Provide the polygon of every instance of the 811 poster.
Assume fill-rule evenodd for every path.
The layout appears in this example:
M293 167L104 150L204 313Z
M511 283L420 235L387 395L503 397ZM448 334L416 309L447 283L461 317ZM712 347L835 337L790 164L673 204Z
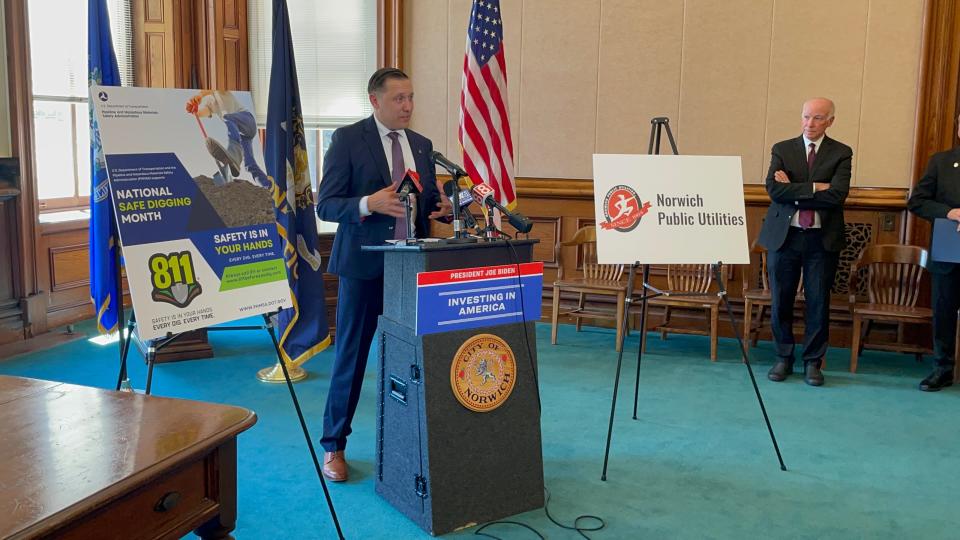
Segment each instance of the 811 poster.
M271 182L264 172L264 159L249 92L103 87L93 86L90 95L100 130L93 140L99 165L107 168L110 186L97 186L96 192L111 195L120 237L125 268L140 337L150 339L273 311L291 305L282 241L275 222Z

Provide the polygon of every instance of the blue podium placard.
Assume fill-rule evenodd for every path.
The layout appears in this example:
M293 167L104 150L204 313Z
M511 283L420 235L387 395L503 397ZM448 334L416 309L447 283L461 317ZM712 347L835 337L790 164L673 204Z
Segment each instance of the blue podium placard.
M416 335L422 335L517 322L536 321L541 317L543 274L543 262L467 268L417 273Z

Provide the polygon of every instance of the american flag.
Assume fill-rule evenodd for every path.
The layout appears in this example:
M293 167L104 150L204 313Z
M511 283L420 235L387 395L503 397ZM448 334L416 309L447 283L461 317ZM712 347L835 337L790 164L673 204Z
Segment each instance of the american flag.
M514 174L514 155L509 121L506 68L503 43L503 28L499 0L474 0L468 26L460 102L460 117L458 138L462 148L465 169L473 183L487 183L493 188L500 203L510 209L515 205L516 197Z

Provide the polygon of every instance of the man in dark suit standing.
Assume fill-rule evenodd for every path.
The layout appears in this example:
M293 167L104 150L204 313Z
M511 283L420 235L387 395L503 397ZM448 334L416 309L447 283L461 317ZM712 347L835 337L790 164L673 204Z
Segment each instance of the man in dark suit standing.
M325 449L323 475L333 481L345 481L349 475L344 451L359 398L368 355L383 306L383 253L361 251L361 245L382 245L386 240L406 238L405 209L395 190L407 169L418 172L423 190L413 205L416 237L425 237L429 232L429 219L447 216L452 208L438 185L430 158L433 148L430 140L407 128L414 108L412 83L406 74L396 68L383 68L373 74L368 83L369 99L374 111L371 117L336 130L324 158L322 180L318 189L317 211L321 220L339 223L327 271L339 275L335 358L326 406L321 444Z
M932 274L933 331L935 362L934 371L918 385L921 391L937 391L953 383L955 336L958 309L960 305L960 264L930 261L927 268ZM960 146L951 150L938 153L931 157L926 171L915 187L908 201L908 209L918 216L932 222L939 217L960 222Z
M804 103L802 110L802 136L774 144L766 185L771 201L758 241L767 249L772 298L771 325L778 359L767 375L770 380L778 382L785 380L793 371L795 342L792 328L795 297L802 274L805 302L805 331L802 353L806 383L818 387L825 382L820 367L828 345L830 293L838 265L840 251L845 247L843 204L848 194L851 172L852 148L825 136L826 131L834 122L835 105L829 99L815 98Z

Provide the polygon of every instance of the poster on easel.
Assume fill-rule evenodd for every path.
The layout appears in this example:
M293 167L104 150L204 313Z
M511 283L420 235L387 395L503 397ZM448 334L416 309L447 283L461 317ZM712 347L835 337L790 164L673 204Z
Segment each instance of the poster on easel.
M282 246L275 219L271 182L265 173L263 153L249 92L229 91L103 87L92 86L90 95L99 129L93 144L105 161L130 292L141 339L152 339L273 311L292 305Z
M741 158L736 156L651 155L595 154L593 158L595 206L598 262L605 264L709 264L720 262L727 264L749 264L749 253Z

